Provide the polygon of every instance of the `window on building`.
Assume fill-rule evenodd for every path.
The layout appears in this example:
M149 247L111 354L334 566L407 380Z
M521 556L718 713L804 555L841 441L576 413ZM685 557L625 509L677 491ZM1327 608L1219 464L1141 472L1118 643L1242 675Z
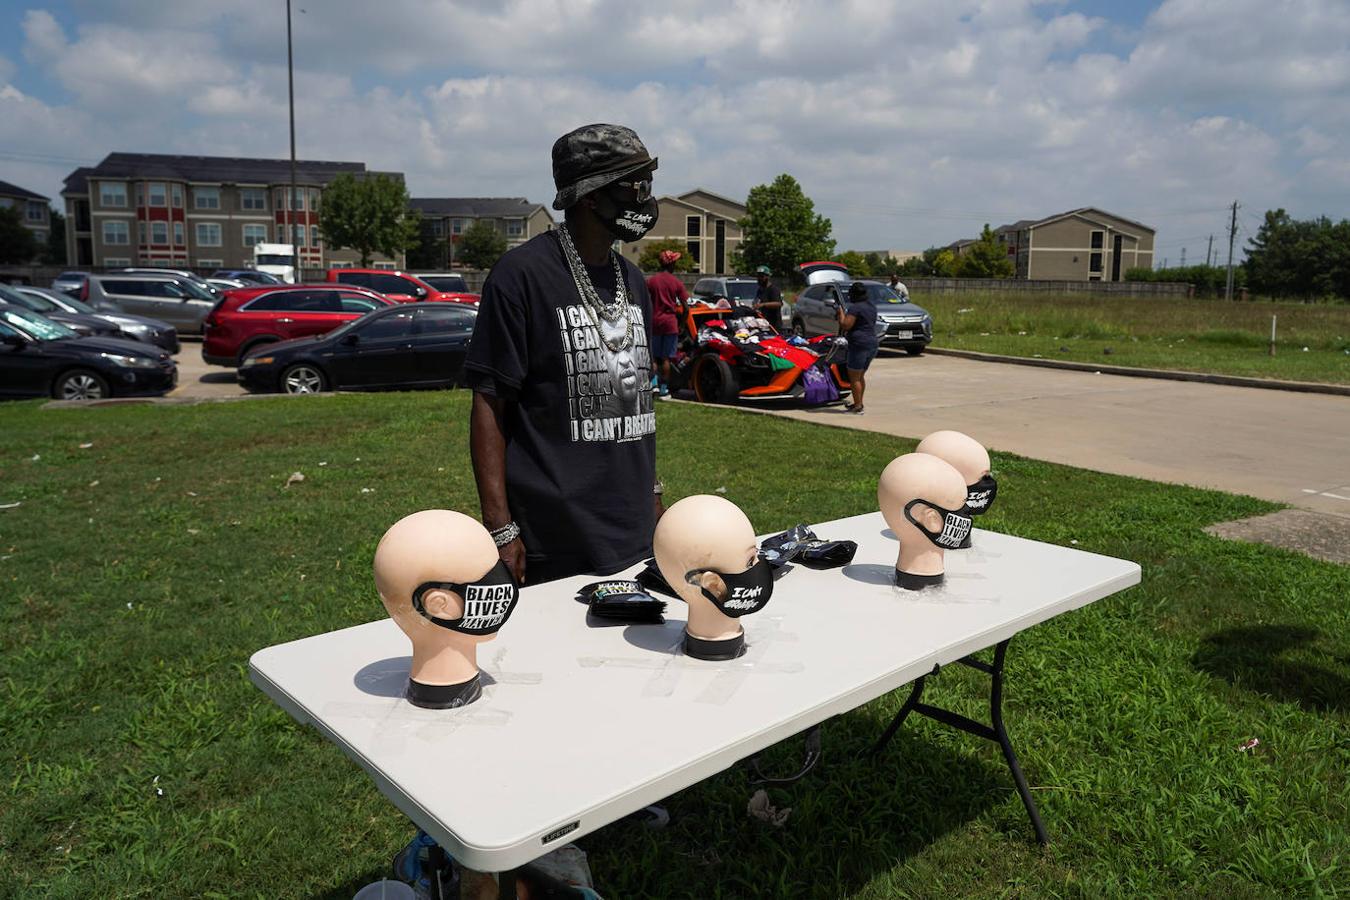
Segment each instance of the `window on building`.
M126 182L111 182L105 181L100 183L100 205L106 207L126 207L127 203Z
M311 241L309 245L313 248L319 248L321 243L319 227L316 225L310 227L310 237Z
M185 227L183 222L179 221L173 222L174 240L174 244L178 246L185 246Z
M151 221L151 238L150 243L154 245L166 245L169 243L168 234L168 222L163 220Z
M455 218L451 220L451 235L459 235L463 233L465 219Z
M308 203L310 211L317 211L319 205L320 193L319 189L310 189L308 193L309 195Z
M181 208L183 205L183 189L181 184L175 183L171 185L172 206L175 208Z
M1104 232L1097 230L1091 232L1091 249L1096 250L1102 249L1104 244Z
M105 257L103 263L107 267L125 267L130 266L131 263L129 258L119 257Z
M305 237L306 233L304 225L293 225L293 232L294 238L293 243L298 248L306 247Z
M130 234L129 223L124 220L107 220L103 224L102 232L104 245L130 245Z
M213 186L201 186L193 188L194 204L194 209L220 209L220 194L219 187Z
M259 188L240 188L240 202L242 210L251 211L261 211L266 210L267 206L265 189Z
M147 221L140 221L138 224L138 242L141 246L147 244Z
M434 237L443 237L445 233L444 221L440 219L436 219L431 222L431 231Z
M217 223L196 223L195 238L198 246L207 247L221 247L221 226Z
M692 260L696 263L701 262L700 258L701 248L701 241L695 240L689 240L687 243L687 250Z
M251 247L259 243L263 243L267 241L267 226L262 224L245 224L242 228L242 242L245 247Z
M686 231L687 237L699 237L701 234L701 216L691 215L686 217Z
M507 237L519 237L523 235L524 231L524 224L522 219L508 219L506 222L506 233Z
M297 211L303 211L306 209L305 194L305 189L301 188L296 188L294 196L295 203L291 208Z
M136 183L135 188L135 198L137 207L144 206L144 185L141 183Z
M1093 273L1098 273L1102 272L1102 253L1098 252L1094 252L1090 254L1089 271Z
M31 222L40 222L44 220L44 215L45 205L40 202L35 201L31 201L27 204L26 215L27 220Z
M148 204L153 207L167 207L166 187L165 183L161 182L151 182L148 186Z
M197 267L215 269L223 267L223 260L216 258L198 258L197 263Z

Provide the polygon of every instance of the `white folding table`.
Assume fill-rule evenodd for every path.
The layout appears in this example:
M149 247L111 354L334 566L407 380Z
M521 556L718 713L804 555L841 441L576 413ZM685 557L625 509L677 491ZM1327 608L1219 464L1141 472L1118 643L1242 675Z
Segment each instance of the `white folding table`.
M797 566L776 583L771 603L743 621L749 651L735 662L708 662L681 655L684 604L671 599L665 625L594 626L573 596L593 575L524 588L519 606L496 640L478 648L485 686L482 698L465 708L441 711L415 708L402 697L410 665L410 644L391 620L382 620L267 648L252 655L249 670L254 683L298 721L311 724L368 772L381 792L460 863L479 871L506 872L744 760L784 739L912 682L910 697L875 749L879 750L911 711L1000 742L1040 840L1047 839L1001 722L1002 665L1008 639L1026 628L1139 583L1140 567L1134 562L976 529L971 550L946 553L946 582L916 593L892 586L897 543L878 512L812 526L821 538L856 540L859 549L851 566L819 571ZM992 674L991 727L922 703L923 676L958 661ZM993 665L969 656L995 646Z

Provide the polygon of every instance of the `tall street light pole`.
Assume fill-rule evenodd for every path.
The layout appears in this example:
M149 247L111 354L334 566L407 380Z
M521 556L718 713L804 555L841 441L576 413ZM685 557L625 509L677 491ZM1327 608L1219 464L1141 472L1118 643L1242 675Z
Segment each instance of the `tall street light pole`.
M290 193L287 206L289 213L289 233L287 242L293 247L293 278L297 283L301 280L299 276L300 270L299 246L296 240L296 155L294 98L292 35L291 12L291 0L286 0L287 26L288 97L289 103L290 157Z

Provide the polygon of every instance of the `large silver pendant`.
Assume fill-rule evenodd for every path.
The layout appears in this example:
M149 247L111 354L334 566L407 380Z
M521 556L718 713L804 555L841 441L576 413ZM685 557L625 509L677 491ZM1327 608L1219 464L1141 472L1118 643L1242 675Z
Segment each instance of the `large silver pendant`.
M615 272L615 300L607 304L603 301L591 280L585 265L574 245L567 227L564 225L557 229L561 246L580 298L596 318L597 332L610 351L616 353L629 348L633 345L633 323L623 274L616 255L610 249L610 260ZM620 336L614 340L610 335L617 332Z

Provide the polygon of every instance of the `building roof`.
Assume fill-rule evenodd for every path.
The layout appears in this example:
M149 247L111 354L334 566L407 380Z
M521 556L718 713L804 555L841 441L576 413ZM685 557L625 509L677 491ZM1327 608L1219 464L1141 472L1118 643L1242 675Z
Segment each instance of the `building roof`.
M683 200L687 203L693 203L689 198L698 194L702 194L720 201L734 207L745 209L746 205L744 202L733 200L717 193L703 188L696 188L678 195L679 199Z
M64 180L63 194L82 194L87 193L87 178L92 169L91 167L80 167L71 172Z
M286 159L267 159L112 152L96 166L77 169L66 178L66 191L80 193L84 191L88 178L158 178L202 182L284 184L290 181L290 161ZM378 174L368 171L363 162L296 160L296 182L307 184L326 184L342 172L360 176ZM402 173L383 173L402 180Z
M50 199L45 196L5 181L0 181L0 196L22 197L26 199L47 201Z
M542 207L543 204L533 203L522 197L512 198L412 198L409 203L413 209L420 211L423 215L437 217L447 216L451 217L482 218L529 216Z
M1039 227L1070 216L1081 216L1087 218L1092 218L1094 213L1098 216L1104 215L1114 219L1134 225L1151 233L1157 232L1153 227L1117 214L1095 207L1082 207L1052 215L1030 222L1022 221L1019 225L1024 223L1028 227Z

